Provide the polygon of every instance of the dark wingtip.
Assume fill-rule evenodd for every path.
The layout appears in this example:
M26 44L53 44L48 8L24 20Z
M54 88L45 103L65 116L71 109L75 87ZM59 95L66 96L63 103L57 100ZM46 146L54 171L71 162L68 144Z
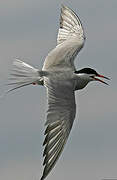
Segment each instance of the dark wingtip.
M44 176L42 176L40 180L44 180Z

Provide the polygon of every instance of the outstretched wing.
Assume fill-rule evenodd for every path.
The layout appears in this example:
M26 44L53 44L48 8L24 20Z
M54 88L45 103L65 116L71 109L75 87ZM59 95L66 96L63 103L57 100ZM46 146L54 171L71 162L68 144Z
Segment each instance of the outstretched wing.
M79 37L80 40L80 36L81 37L85 38L84 33L84 32L81 22L79 18L75 13L74 11L69 8L65 6L62 6L61 10L60 19L60 27L58 32L57 43L57 44L61 44L62 43L68 39L76 37Z
M60 21L60 26L57 39L57 46L50 52L46 58L44 63L43 70L55 70L62 69L66 70L66 69L75 71L74 63L74 60L76 56L82 48L84 46L85 38L85 37L82 25L80 20L78 16L69 8L65 6L62 6L61 10Z
M76 108L75 101L75 97L72 85L71 84L67 86L66 85L62 85L62 86L58 83L56 84L52 82L46 82L47 92L48 100L48 104L47 119L46 123L47 129L46 127L45 134L46 136L43 144L45 147L43 155L45 157L43 165L45 166L44 168L43 175L41 179L42 180L46 177L54 166L55 166L56 162L60 156L63 149L68 138L75 116Z

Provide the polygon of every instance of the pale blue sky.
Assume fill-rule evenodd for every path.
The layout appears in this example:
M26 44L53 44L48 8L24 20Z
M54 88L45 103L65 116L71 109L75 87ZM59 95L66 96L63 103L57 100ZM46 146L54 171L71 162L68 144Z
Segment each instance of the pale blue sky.
M95 82L90 83L83 91L76 92L77 114L71 134L65 149L55 167L47 178L47 180L54 180L65 179L69 180L73 179L86 180L99 180L105 177L117 177L117 85L116 81L117 75L117 54L117 1L115 0L74 0L70 1L62 0L57 1L53 0L48 1L46 0L11 0L7 1L1 0L0 3L0 82L3 83L7 77L14 57L18 57L27 62L41 69L45 58L47 54L56 44L56 37L59 24L59 17L61 4L64 4L72 8L79 16L84 27L87 40L84 48L75 61L76 66L79 69L83 67L91 67L95 69L100 73L111 78L110 86L103 85L99 83ZM13 92L0 101L0 180L36 180L41 177L43 168L42 163L43 160L42 155L43 148L42 143L44 139L44 127L46 107L46 92L43 87L29 86ZM2 94L2 86L0 86L1 92Z

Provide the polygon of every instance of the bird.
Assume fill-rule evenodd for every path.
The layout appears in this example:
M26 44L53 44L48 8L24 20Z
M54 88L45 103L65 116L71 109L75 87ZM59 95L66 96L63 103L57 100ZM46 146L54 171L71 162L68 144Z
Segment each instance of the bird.
M75 117L76 112L75 91L80 90L86 87L89 82L94 81L98 81L107 85L109 84L102 80L103 79L111 80L105 76L98 73L93 69L88 67L80 70L76 70L76 68L74 64L74 60L79 52L84 46L86 39L84 31L83 26L80 19L74 11L70 8L66 6L62 5L61 9L60 18L60 24L58 32L57 40L57 44L55 48L51 50L45 59L42 70L37 69L30 65L19 59L15 59L13 63L12 70L10 74L9 81L6 85L11 88L7 90L7 93L24 86L31 85L40 85L46 88L47 96L47 102L48 106L47 109L45 127L46 125L44 136L45 134L45 138L43 143L44 149L43 155L44 157L43 165L44 167L43 173L40 180L44 180L48 175L52 169L53 169L63 150L69 136Z

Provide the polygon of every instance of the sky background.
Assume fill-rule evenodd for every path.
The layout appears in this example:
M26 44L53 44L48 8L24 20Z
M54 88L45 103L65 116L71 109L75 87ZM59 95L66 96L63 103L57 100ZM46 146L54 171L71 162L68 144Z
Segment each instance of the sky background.
M60 159L57 163L55 167L47 178L47 180L56 180L65 179L69 180L73 179L84 180L100 180L104 178L117 178L117 79L117 0L62 0L42 0L8 0L10 1L0 0L0 85L0 92L2 95L3 89L3 84L8 76L14 58L18 57L40 69L41 69L44 61L44 59L50 50L55 47L57 32L59 25L59 19L61 3L70 7L79 15L83 25L87 39L84 47L75 61L76 67L79 69L83 67L91 67L95 69L100 73L111 78L110 85L109 87L98 82L92 82L82 91L76 92L77 114L71 134ZM45 88L37 86L29 86L10 93L6 98L0 100L0 180L37 180L41 177L43 168L42 165L43 160L42 156L44 135L45 112L47 107L46 102L46 92Z

